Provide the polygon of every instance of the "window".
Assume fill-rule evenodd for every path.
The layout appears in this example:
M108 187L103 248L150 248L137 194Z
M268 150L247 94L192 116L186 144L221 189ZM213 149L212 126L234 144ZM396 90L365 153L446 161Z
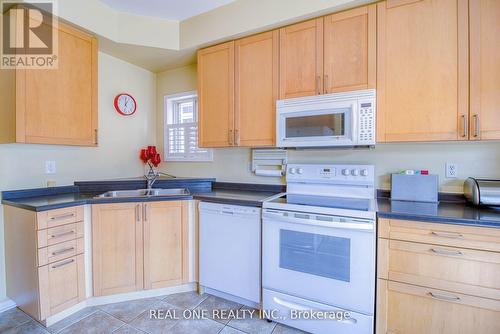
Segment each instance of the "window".
M165 161L213 161L212 149L204 149L198 148L198 105L196 92L187 92L185 93L165 96L164 102L165 124L165 133L164 137L165 147Z

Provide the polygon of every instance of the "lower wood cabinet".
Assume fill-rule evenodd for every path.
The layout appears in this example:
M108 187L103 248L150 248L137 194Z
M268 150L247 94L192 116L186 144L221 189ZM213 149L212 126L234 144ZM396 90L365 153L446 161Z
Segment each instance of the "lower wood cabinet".
M463 333L500 333L500 229L400 220L378 219L377 286L377 333L419 334L424 333L448 334Z
M99 204L92 206L93 264L94 296L100 296L162 287L179 284L187 281L188 248L188 216L187 201L161 201L163 202Z

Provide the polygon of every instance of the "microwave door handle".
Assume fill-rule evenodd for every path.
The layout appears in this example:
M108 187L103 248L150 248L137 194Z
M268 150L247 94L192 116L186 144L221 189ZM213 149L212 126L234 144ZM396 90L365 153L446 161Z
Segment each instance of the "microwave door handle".
M291 310L306 311L310 311L313 309L312 308L298 304L294 302L287 301L277 297L273 297L273 301L278 304L287 308ZM349 317L350 318L344 319L336 319L338 318L332 319L332 320L344 323L351 324L355 324L357 323L357 319ZM332 312L337 312L342 311L347 312L347 311L340 309L336 310L332 310Z
M264 218L268 218L279 222L299 224L303 224L313 226L332 228L345 229L350 230L369 231L373 231L375 225L367 223L352 223L328 222L324 222L314 219L307 219L286 217L281 214L277 213L266 212L262 214Z

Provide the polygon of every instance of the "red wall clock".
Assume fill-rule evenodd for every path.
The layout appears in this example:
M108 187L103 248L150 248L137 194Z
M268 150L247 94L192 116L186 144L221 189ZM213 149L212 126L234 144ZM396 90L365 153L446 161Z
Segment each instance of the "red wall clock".
M136 111L137 106L136 101L130 94L125 93L121 93L116 96L114 100L114 106L117 112L122 115L127 116L133 115Z

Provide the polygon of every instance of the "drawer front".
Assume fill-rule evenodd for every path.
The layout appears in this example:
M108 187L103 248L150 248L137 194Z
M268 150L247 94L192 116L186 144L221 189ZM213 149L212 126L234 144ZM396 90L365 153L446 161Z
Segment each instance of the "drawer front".
M76 207L71 207L45 211L37 213L37 224L38 230L48 228L54 227L70 223L74 223L76 222L83 221L83 215L84 213L83 206L74 206Z
M449 224L441 224L401 220L379 219L379 237L394 240L399 240L423 243L448 246L500 252L500 229L492 228L485 228L465 226Z
M72 240L83 237L83 222L79 222L77 223L67 224L43 230L38 231L38 248L45 247L61 243L67 241Z
M414 334L468 334L472 333L491 334L500 333L500 301L447 292L440 290L430 289L402 283L388 281L387 286L386 297L386 307L387 333Z
M429 287L500 300L500 253L482 251L460 248L390 240L388 246L387 276L389 280L409 283Z
M83 255L78 255L73 257L56 262L39 268L39 280L40 308L41 320L45 319L49 316L56 314L84 300L85 294L84 260Z
M76 239L60 243L50 246L38 249L38 265L42 266L68 258L84 252L84 238L78 238Z

